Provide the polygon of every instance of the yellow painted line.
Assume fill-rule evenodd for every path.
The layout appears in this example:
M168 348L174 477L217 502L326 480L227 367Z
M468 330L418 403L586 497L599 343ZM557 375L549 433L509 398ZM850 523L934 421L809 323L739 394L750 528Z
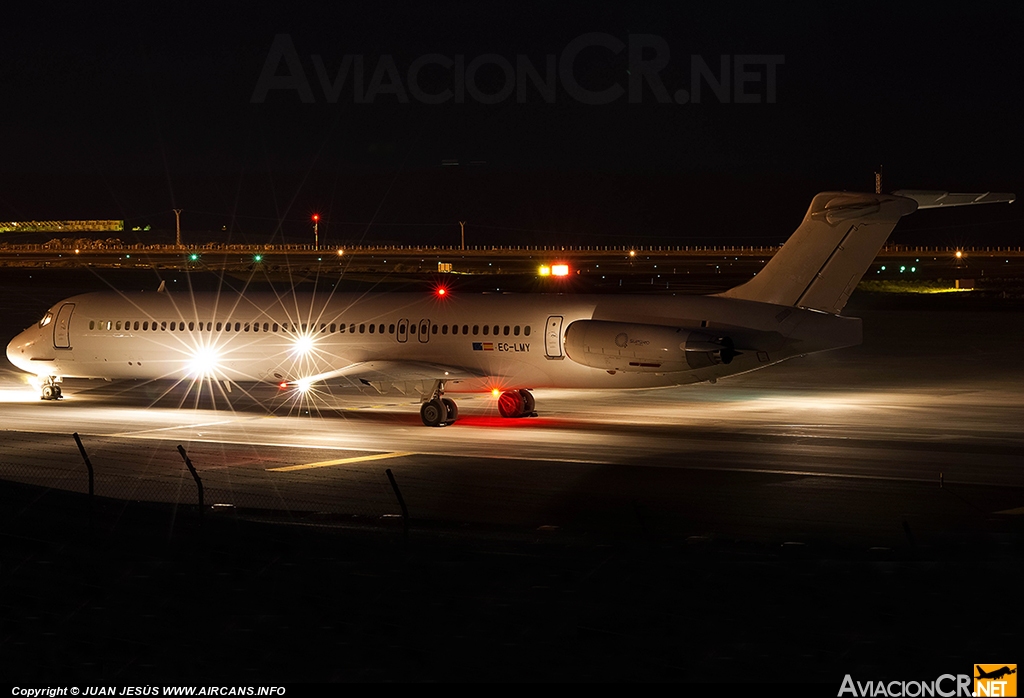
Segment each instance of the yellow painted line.
M1024 515L1024 506L1016 508L994 512L997 514L1008 515Z
M416 454L413 452L391 452L324 461L300 465L289 466L274 468L268 468L267 471L272 472L287 472L333 466L361 462L403 457Z

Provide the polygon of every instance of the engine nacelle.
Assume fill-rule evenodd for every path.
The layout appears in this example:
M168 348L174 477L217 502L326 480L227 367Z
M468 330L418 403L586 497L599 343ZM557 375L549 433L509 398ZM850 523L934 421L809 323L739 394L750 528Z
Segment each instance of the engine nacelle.
M566 330L564 348L570 359L584 365L609 371L662 373L694 370L720 364L729 364L737 354L730 338L712 335L707 332L659 325L638 324L593 320L579 320L570 324Z

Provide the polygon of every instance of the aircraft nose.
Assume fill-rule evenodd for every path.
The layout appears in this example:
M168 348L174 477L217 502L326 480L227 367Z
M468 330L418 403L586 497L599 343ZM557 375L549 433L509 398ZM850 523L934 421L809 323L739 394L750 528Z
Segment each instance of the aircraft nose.
M25 330L18 335L6 346L6 354L10 363L22 370L32 372L30 361L31 349L35 344L36 340L35 333Z

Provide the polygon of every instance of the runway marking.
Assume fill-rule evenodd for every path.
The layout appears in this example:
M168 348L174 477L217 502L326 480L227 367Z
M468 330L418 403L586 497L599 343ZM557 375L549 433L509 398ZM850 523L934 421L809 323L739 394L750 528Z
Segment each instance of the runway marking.
M189 424L159 428L143 429L137 431L121 432L106 435L110 437L136 437L147 434L193 428L198 428L228 424L238 421L237 419L230 419L194 424Z
M397 458L419 454L412 452L388 452L362 456L353 457L317 462L307 464L279 467L266 469L270 472L287 472L334 466L360 462Z
M1011 509L994 512L995 514L1017 516L1024 515L1024 507L1019 507Z

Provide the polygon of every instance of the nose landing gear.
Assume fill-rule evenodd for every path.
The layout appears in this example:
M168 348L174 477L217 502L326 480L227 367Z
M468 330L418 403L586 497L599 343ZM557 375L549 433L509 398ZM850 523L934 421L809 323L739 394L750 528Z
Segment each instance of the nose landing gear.
M59 383L61 379L56 376L47 376L44 377L40 395L40 400L58 400L62 399L62 392Z

